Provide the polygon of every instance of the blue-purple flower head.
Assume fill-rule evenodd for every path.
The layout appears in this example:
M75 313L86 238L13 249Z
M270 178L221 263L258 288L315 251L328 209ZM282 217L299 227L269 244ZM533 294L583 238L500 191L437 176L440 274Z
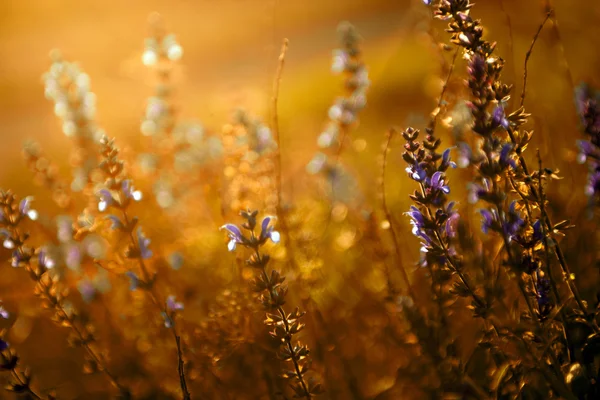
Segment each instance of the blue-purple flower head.
M264 240L269 239L274 243L279 243L280 239L280 233L274 230L272 223L276 218L272 216L265 216L262 221L261 225L261 229L260 240Z
M0 317L4 319L8 319L10 315L9 315L8 311L4 308L2 304L0 304Z
M19 212L22 218L23 217L27 216L32 220L36 220L38 216L38 215L37 211L31 208L31 204L33 200L33 196L28 196L24 198L20 201L19 208Z
M0 339L0 352L7 350L9 347L9 346L8 342L4 341L5 340Z
M147 259L151 258L153 254L151 250L149 249L150 239L144 236L143 232L142 232L141 228L138 228L137 233L138 244L140 252L140 255L142 259Z
M424 182L427 177L427 173L425 169L426 164L422 162L420 163L419 164L418 162L414 164L409 166L405 169L407 173L408 173L410 178L418 182Z
M228 245L228 251L234 251L238 244L246 246L250 245L252 242L243 235L239 227L233 224L226 224L221 226L220 230L224 230L227 232L229 240ZM276 218L272 216L265 216L261 223L261 232L257 239L259 243L263 243L268 240L270 240L274 243L279 243L280 239L280 233L274 229L273 222Z
M450 187L446 184L445 180L444 173L440 171L436 171L432 176L430 181L429 181L427 186L429 186L430 190L435 193L436 192L441 192L445 194L450 194Z
M427 222L426 218L418 208L414 206L411 206L409 211L404 214L408 215L411 219L410 223L413 227L412 232L415 236L422 240L421 245L421 252L426 253L431 245L432 244L432 240L428 233L428 230L426 226Z
M176 297L174 295L170 295L169 297L168 295L166 302L166 306L167 310L172 312L175 311L179 311L184 309L184 307L183 303L179 302L176 301Z
M232 224L226 224L221 226L220 230L226 230L229 238L229 241L227 246L229 251L234 251L238 244L245 244L246 240L241 231L236 225Z
M132 271L127 271L126 274L130 281L130 290L133 291L137 290L140 286L141 281L140 280L137 275Z
M501 167L505 168L509 166L510 166L514 169L518 168L517 167L516 161L511 157L511 153L513 148L513 146L511 143L507 143L502 146L499 157L499 163Z
M505 129L506 130L508 130L510 126L510 122L506 117L503 105L499 105L493 110L491 118L492 127L495 128L501 127Z
M449 202L446 208L447 219L445 223L445 230L447 237L452 238L457 237L457 229L458 223L460 219L460 214L453 209L456 202Z

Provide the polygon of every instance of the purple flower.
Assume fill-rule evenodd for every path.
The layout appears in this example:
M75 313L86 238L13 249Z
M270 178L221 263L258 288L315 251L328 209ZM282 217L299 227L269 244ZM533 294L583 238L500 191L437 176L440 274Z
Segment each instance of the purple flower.
M502 127L506 130L510 127L510 123L508 119L506 118L504 110L504 106L498 105L494 110L492 113L491 122L492 120L492 126L493 128Z
M444 170L448 168L448 167L455 168L457 167L456 163L450 160L450 147L443 152L442 156L442 160L440 166L440 170Z
M31 209L31 203L33 200L33 196L29 196L22 199L19 205L19 211L22 217L27 216L32 220L36 220L38 216L37 210Z
M174 295L171 295L167 297L166 303L166 307L168 311L177 311L182 310L184 309L184 305L180 302L176 302L175 297Z
M500 165L505 168L506 167L510 165L513 169L516 169L517 167L516 161L511 157L510 157L513 146L511 143L507 143L502 146L502 148L500 154L499 161Z
M446 220L445 227L446 234L449 238L453 238L457 236L457 231L456 231L458 223L460 217L459 213L453 210L454 202L450 202L446 208L446 212L449 218Z
M111 221L111 229L116 230L122 230L125 228L122 222L119 217L116 216L111 214L112 215L107 215L105 218Z
M437 171L432 175L431 179L430 184L429 183L430 188L433 192L440 191L446 194L450 193L450 189L448 185L445 185L445 178L443 172L439 171Z
M141 229L142 228L138 228L137 233L138 244L140 252L140 255L142 259L147 259L151 258L153 254L152 252L148 247L150 243L150 239L146 238L143 233Z
M131 183L131 181L127 179L122 181L122 191L125 196L130 199L133 199L134 201L138 201L142 199L142 195L141 191L135 189Z
M98 196L100 199L98 205L98 211L103 212L115 202L111 193L108 189L101 189L98 194Z
M425 170L421 164L417 163L415 164L410 166L405 169L406 171L412 179L419 182L423 182L426 178L427 174Z
M425 225L425 218L419 209L414 206L410 206L410 211L405 213L407 215L412 218L411 219L411 225L413 225L412 233L416 236L418 236L418 231L424 229Z
M262 221L261 226L260 241L264 240L269 239L274 243L279 243L280 239L280 233L274 229L270 222L276 218L271 216L265 216Z
M128 271L127 270L126 275L130 280L130 290L133 291L134 291L140 287L140 281L137 275L132 271Z
M590 197L600 196L600 165L595 171L590 173L588 178L588 182L585 188L585 193Z
M6 351L4 350L8 349L9 345L7 342L1 339L0 340L0 351Z
M513 201L509 207L508 215L503 227L504 233L508 236L509 240L511 240L516 237L521 228L525 223L516 210L516 201Z
M39 254L38 255L38 262L39 266L45 269L51 269L55 266L55 262L50 258L45 250L40 250Z
M222 226L221 225L220 230L226 229L229 238L228 247L228 251L235 251L237 244L245 244L245 239L240 230L236 225L230 224L226 224Z
M4 318L2 319L7 319L9 318L9 314L5 308L1 305L0 306L0 317Z
M487 209L483 209L479 210L483 218L482 223L482 232L486 234L488 233L490 229L492 229L494 225L496 220L495 216L496 214L494 210L491 211Z

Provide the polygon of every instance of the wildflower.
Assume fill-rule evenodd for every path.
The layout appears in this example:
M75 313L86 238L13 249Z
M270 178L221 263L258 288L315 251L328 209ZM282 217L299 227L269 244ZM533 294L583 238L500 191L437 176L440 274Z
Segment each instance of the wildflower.
M430 183L429 188L433 193L440 191L446 194L450 193L450 189L448 185L445 184L445 180L443 172L439 171L437 171L432 175Z
M130 280L130 291L134 291L140 287L140 284L141 282L137 275L132 271L128 271L127 270L126 275Z
M98 194L100 198L98 205L98 211L103 212L115 202L111 193L108 189L101 189Z
M232 224L226 224L221 226L220 230L226 229L229 237L228 248L229 251L235 251L237 244L245 244L246 240L238 227Z
M140 252L140 255L142 259L148 259L152 257L153 253L148 247L150 243L150 239L146 238L143 233L141 228L138 228L137 233L137 240Z
M267 216L262 219L261 227L260 240L263 241L269 239L274 243L279 243L280 239L280 233L274 230L274 227L269 223L276 218L271 216Z
M0 304L0 317L4 318L2 319L7 319L9 318L9 314L7 310Z
M415 164L411 165L405 169L411 178L412 179L418 182L422 182L426 179L427 175L427 173L424 168L424 164L420 163L413 163Z
M33 196L29 196L22 199L19 205L19 211L22 217L28 216L31 220L36 220L38 216L38 215L37 211L31 208L31 203L33 200Z
M176 300L174 295L170 295L169 297L168 295L166 302L166 306L168 311L177 311L185 309L183 303L174 301Z
M0 352L3 351L7 350L9 347L9 346L8 342L7 342L2 339L0 339ZM0 368L5 368L5 366L4 365L0 365Z
M126 179L122 181L122 191L126 198L131 199L135 201L140 201L142 198L142 192L138 190L135 190L129 179Z
M111 229L116 230L123 230L125 227L123 223L120 218L114 215L107 215L105 218L111 221Z
M47 269L51 269L55 266L55 262L50 258L45 250L40 250L38 254L38 264L40 268Z
M502 105L498 105L494 110L492 114L491 121L493 129L494 128L501 127L505 129L506 130L510 127L510 123L508 119L507 119L505 115L504 108Z
M457 236L457 226L460 219L459 213L453 210L455 203L450 201L446 208L446 212L448 216L445 224L445 228L446 234L449 238L453 238Z
M482 223L482 232L486 234L490 231L488 230L493 230L497 223L496 218L496 214L495 210L482 209L480 210L479 210L483 218Z

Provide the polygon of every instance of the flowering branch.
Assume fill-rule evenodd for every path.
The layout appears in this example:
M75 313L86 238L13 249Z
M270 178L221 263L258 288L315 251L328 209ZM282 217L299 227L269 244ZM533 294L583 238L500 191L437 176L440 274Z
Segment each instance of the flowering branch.
M267 312L267 317L264 323L272 328L270 335L281 343L281 348L278 354L281 360L292 362L293 370L284 372L282 376L296 382L291 386L296 396L310 399L324 392L322 385L306 379L305 375L310 369L309 351L308 346L293 342L293 336L303 330L305 326L300 320L306 312L301 312L297 306L292 313L286 313L283 307L288 289L282 285L285 279L277 270L272 270L269 275L266 268L270 260L270 256L261 252L261 247L265 245L268 240L278 244L281 235L272 226L273 217L265 216L261 223L261 230L258 236L255 232L257 224L256 217L259 211L242 211L241 216L247 221L240 226L248 232L249 236L244 235L239 227L233 224L225 224L220 228L227 232L229 238L228 247L229 251L234 251L238 245L248 248L253 253L247 261L248 265L258 270L260 274L254 279L253 290L261 294L260 300Z

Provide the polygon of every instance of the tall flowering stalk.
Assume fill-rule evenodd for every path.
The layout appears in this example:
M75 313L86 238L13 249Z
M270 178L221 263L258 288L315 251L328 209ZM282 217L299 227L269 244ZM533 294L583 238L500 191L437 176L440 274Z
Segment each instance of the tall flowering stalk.
M488 300L484 300L476 291L463 269L462 263L452 241L457 235L457 227L459 216L458 212L454 209L455 203L447 201L447 195L450 191L445 174L448 168L457 166L450 159L450 148L440 154L436 151L442 142L430 132L422 143L418 141L419 131L409 127L401 134L406 141L403 158L409 164L406 170L411 178L419 183L419 189L410 196L415 203L407 214L411 219L414 235L421 239L422 265L429 267L432 273L450 272L459 278L451 291L463 297L470 296L472 299L472 307L475 315L486 318L490 305ZM431 276L434 281L437 277Z
M270 335L280 343L281 347L278 353L279 359L292 363L293 369L285 372L281 376L294 381L291 386L295 393L295 397L310 399L324 391L322 385L306 378L306 375L310 368L309 350L307 346L294 340L294 336L303 330L305 326L300 320L306 312L301 312L297 306L292 313L286 313L283 307L288 289L283 283L285 279L277 270L273 269L268 274L267 267L271 256L262 252L262 248L269 240L278 244L281 235L274 228L272 224L274 217L265 216L260 225L260 233L255 232L257 227L256 217L259 211L242 211L241 216L247 221L239 227L233 224L225 224L220 228L227 232L229 238L228 247L229 251L234 251L238 245L245 247L252 251L252 255L246 260L247 264L259 272L253 283L253 290L261 295L260 300L267 312L266 325L272 328ZM241 230L247 231L246 236Z
M43 306L54 311L54 320L57 324L70 328L71 332L69 339L70 345L82 347L86 353L86 371L102 371L114 387L118 389L122 397L129 398L129 390L121 384L113 373L107 368L107 364L95 345L95 337L89 323L66 301L65 288L60 285L57 278L51 275L51 271L55 264L44 249L33 247L28 243L29 233L22 232L21 223L27 219L37 219L37 212L31 208L32 197L27 197L18 202L14 194L8 192L0 192L0 222L1 232L4 237L4 247L12 250L11 263L13 267L23 268L36 284L35 293L43 302Z
M120 215L107 214L106 218L111 222L112 229L119 231L127 236L129 244L125 252L125 256L139 265L137 271L132 269L126 273L131 282L131 290L140 289L146 291L152 302L164 318L164 324L171 332L176 343L179 375L181 391L184 399L191 399L188 391L181 348L180 337L174 321L175 316L184 306L176 301L174 296L169 296L166 300L162 298L155 287L156 273L151 273L146 262L153 257L153 252L149 247L150 241L138 225L138 219L129 215L129 207L132 202L141 200L142 194L134 188L130 180L126 178L124 171L124 164L118 157L119 151L114 145L114 141L105 137L101 139L101 159L100 168L106 176L104 188L99 191L98 211L105 212L115 210Z
M347 136L351 129L357 126L359 113L366 105L366 96L370 83L367 67L362 60L362 52L360 48L360 36L354 26L348 22L343 22L338 27L341 47L333 51L331 70L334 74L344 74L344 94L338 97L328 111L328 120L324 130L317 139L317 144L323 151L317 152L307 166L307 171L312 174L323 173L331 185L332 197L343 191L344 186L348 186L350 178L348 172L340 165L339 161Z
M54 102L54 111L56 115L62 122L62 129L65 135L73 139L77 147L77 151L73 152L72 161L75 166L74 171L74 178L70 188L75 191L82 191L92 179L91 175L97 164L96 144L103 134L95 122L96 106L96 97L90 87L90 77L75 63L64 60L59 51L55 50L51 53L52 63L50 69L43 77L46 98Z
M507 116L506 110L512 86L501 82L500 78L504 63L502 59L494 55L495 43L483 40L483 26L469 15L473 4L468 0L442 0L435 14L440 19L450 21L448 29L452 36L452 42L464 48L469 63L468 72L468 86L472 94L470 105L473 122L472 130L479 138L480 148L469 154L470 162L479 172L478 182L473 188L472 201L483 200L488 206L481 210L484 232L495 231L502 237L510 266L516 271L521 291L526 299L532 318L544 319L552 307L546 303L548 295L546 280L551 277L550 270L551 266L547 263L545 271L537 272L537 268L531 269L530 259L531 253L527 248L519 247L516 239L524 232L534 232L538 220L547 236L545 243L549 243L563 272L563 277L580 311L587 316L587 309L573 281L571 272L559 244L554 237L565 227L565 223L553 224L542 203L541 184L549 179L557 177L554 171L544 170L531 172L522 154L531 139L532 133L521 129L529 116L521 107ZM508 196L502 183L503 180L518 196L518 200L505 207ZM539 308L535 311L525 286L528 281L532 284ZM523 280L521 273L529 271L528 280ZM557 290L553 300L560 301Z

